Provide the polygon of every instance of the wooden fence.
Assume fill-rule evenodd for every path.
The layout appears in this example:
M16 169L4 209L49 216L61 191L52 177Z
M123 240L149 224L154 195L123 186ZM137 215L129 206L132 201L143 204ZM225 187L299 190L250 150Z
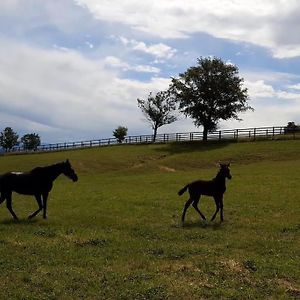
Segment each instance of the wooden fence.
M215 131L208 134L208 141L242 141L264 139L300 139L300 131L288 129L287 127L281 126L274 127L247 128L241 129L232 129ZM116 138L107 138L103 139L74 142L43 144L37 147L36 151L53 151L82 148L107 146L119 144ZM158 134L155 143L181 142L184 141L201 141L203 138L203 132L186 132L184 133L172 133ZM140 135L138 136L127 136L124 140L122 144L142 144L153 143L153 135ZM21 145L13 148L10 152L31 152L32 150L26 150Z

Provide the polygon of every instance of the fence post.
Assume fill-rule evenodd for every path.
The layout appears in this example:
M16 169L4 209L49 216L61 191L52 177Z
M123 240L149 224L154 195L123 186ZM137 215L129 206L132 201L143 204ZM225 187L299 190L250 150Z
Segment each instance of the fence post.
M296 137L296 128L294 128L293 133L293 138L295 141Z
M254 142L256 139L256 128L254 128Z
M238 141L239 136L239 132L237 128L236 130L236 140Z
M220 129L219 134L219 141L221 141L222 137L222 131Z

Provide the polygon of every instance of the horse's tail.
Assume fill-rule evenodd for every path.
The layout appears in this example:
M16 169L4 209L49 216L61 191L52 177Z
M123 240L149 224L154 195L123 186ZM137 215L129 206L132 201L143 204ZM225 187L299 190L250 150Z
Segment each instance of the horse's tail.
M189 186L189 184L187 184L187 185L183 187L183 188L178 191L178 195L180 196L184 194L188 188Z

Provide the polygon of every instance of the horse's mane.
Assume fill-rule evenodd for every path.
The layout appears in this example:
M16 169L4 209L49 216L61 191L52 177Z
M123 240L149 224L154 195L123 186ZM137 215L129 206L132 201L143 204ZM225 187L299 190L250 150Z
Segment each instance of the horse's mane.
M47 170L52 169L55 167L59 167L57 166L62 165L62 163L57 163L55 164L46 166L40 167L42 166L36 167L29 172L31 173L39 173Z

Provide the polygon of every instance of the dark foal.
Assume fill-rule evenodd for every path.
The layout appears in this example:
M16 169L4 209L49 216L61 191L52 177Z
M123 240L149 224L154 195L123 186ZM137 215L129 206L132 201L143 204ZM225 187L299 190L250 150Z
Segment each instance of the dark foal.
M29 172L12 172L6 173L0 176L0 189L1 195L0 200L0 204L6 200L7 207L14 219L18 219L12 208L12 192L16 192L20 194L35 196L39 208L28 217L31 218L35 217L39 212L43 210L43 218L47 218L47 201L49 193L52 189L54 180L61 174L63 174L75 182L79 179L71 166L71 165L68 159L67 161L44 167L39 167L35 168Z
M205 216L202 213L198 207L198 205L201 195L210 196L214 198L216 206L216 210L210 221L213 221L220 209L220 215L221 223L224 219L223 214L223 195L226 190L226 178L231 179L232 177L230 173L230 169L229 168L230 164L220 164L220 169L215 178L209 181L199 180L188 184L179 191L178 194L180 196L187 190L189 191L190 197L185 204L184 209L182 215L182 222L184 222L186 212L191 203L197 212L198 212L202 219L206 220Z

